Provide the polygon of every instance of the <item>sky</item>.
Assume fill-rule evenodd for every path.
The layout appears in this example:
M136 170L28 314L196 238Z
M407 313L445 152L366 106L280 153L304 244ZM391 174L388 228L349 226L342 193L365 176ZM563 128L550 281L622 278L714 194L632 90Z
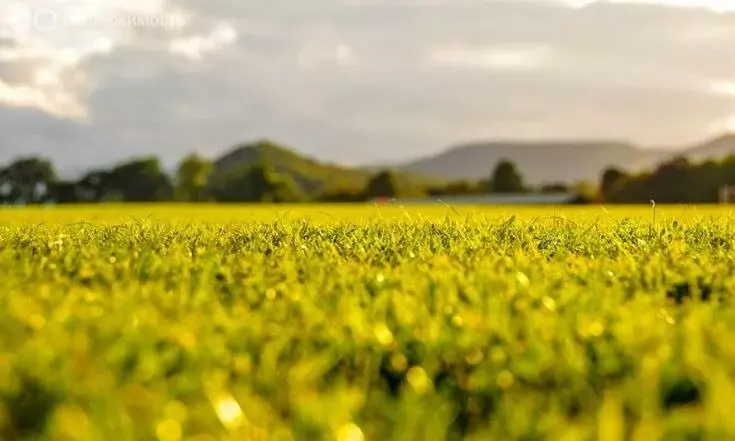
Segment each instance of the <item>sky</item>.
M35 154L51 158L62 171L110 164L136 156L156 154L169 166L191 151L214 158L236 145L262 139L272 139L316 158L352 165L397 162L435 153L457 143L501 139L626 139L653 148L682 146L735 130L735 0L158 0L2 0L0 7L0 162Z

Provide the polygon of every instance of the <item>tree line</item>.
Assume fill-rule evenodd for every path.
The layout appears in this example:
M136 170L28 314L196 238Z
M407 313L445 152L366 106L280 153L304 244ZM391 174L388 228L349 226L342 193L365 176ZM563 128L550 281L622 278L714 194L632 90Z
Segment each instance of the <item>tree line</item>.
M316 190L303 186L287 172L280 172L271 165L255 164L238 166L219 172L213 162L196 154L190 154L181 160L173 174L167 173L158 158L152 156L132 159L108 168L92 170L75 180L62 179L50 160L35 156L19 158L0 168L0 204L60 204L114 202L129 202L133 203L178 201L187 202L266 202L270 203L293 202L357 202L385 198L469 195L478 194L565 191L565 187L560 185L531 188L525 185L523 177L511 161L503 161L497 165L487 180L451 182L435 184L418 184L391 170L380 170L366 177L365 181L340 188L323 188Z
M494 166L486 180L449 182L419 185L411 182L392 170L377 171L361 182L340 188L306 188L289 174L266 164L241 165L218 173L214 162L193 153L182 160L172 175L168 174L157 157L136 158L104 169L91 170L76 180L61 179L51 161L38 157L18 158L0 169L0 204L17 204L127 202L166 202L171 201L194 202L357 202L385 198L461 196L494 193L575 193L579 202L647 203L651 200L661 203L717 203L723 186L735 186L735 155L722 160L693 163L683 157L674 158L647 172L631 173L612 167L604 171L598 185L583 182L572 185L559 183L533 187L526 184L521 173L513 162L505 160Z
M638 173L632 173L616 168L608 168L602 175L600 186L601 197L606 201L612 203L647 203L653 200L657 203L716 203L720 201L720 193L723 188L729 186L735 186L735 155L731 155L719 160L712 159L700 162L693 162L682 156L671 159L662 163L652 170Z

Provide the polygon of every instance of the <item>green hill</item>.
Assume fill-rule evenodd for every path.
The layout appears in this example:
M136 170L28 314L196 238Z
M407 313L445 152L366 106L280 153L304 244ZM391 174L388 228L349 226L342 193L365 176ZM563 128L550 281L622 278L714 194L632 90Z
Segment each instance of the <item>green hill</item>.
M373 174L370 170L349 167L323 162L298 153L292 149L267 140L263 140L250 144L240 145L215 161L215 176L223 174L235 168L246 166L265 165L282 174L290 176L297 183L311 196L316 196L329 191L333 191L362 189ZM431 179L400 171L398 178L401 184L407 187L423 186L440 183L438 179Z

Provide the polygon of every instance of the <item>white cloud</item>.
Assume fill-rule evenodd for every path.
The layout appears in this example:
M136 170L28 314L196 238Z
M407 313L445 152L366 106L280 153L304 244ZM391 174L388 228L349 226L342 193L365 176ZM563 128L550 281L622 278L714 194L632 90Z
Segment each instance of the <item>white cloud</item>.
M78 67L83 60L94 55L109 54L113 49L113 42L104 36L75 47L54 46L53 42L42 39L19 40L15 46L0 47L0 62L19 72L14 79L4 78L0 73L0 104L10 107L34 108L58 117L82 120L89 115L81 96L85 83L85 73Z
M710 87L712 92L718 95L729 96L735 97L735 81L719 81L713 83Z
M17 79L11 83L0 75L0 103L11 107L34 108L54 116L76 119L85 119L88 113L82 99L85 74L79 66L91 57L112 52L130 30L112 27L95 28L72 25L72 18L85 11L91 16L100 18L104 15L142 13L156 11L156 2L81 1L58 2L33 0L11 1L0 4L0 36L11 44L0 47L0 62L10 63L14 69L26 72L24 82Z
M299 51L297 57L301 66L308 69L312 69L317 68L324 63L333 66L346 66L352 64L357 60L353 49L348 45L341 43L335 45L325 44L307 43L302 46Z
M89 114L85 98L93 86L90 75L83 65L96 57L108 56L120 48L136 44L136 38L140 35L155 33L164 35L182 31L185 18L182 10L170 7L165 0L77 0L65 1L43 0L7 0L0 3L0 43L0 63L7 63L16 71L20 70L26 73L12 80L0 74L4 86L0 91L0 103L10 107L34 108L55 116L80 120L86 119ZM220 30L214 37L220 40L227 39L229 35Z
M725 125L724 123L725 130L731 133L735 134L735 115L728 117L725 121Z
M532 70L544 65L550 60L553 51L549 48L544 46L537 46L526 48L480 47L474 47L457 44L435 47L428 52L427 59L431 64L473 69L524 70Z
M207 35L199 34L187 37L172 40L169 44L169 49L171 53L183 56L193 60L201 60L204 54L219 50L228 45L230 45L237 41L238 35L237 31L230 24L222 23Z
M720 13L735 12L735 0L560 0L569 6L576 8L586 7L596 3L627 4L640 4L657 5L670 7L694 9L704 9Z
M41 110L51 115L64 118L86 118L86 110L75 97L66 92L60 85L53 72L47 71L39 71L31 85L10 85L0 79L0 104L12 107L25 108L33 108Z
M735 114L727 114L723 117L715 118L711 121L709 128L709 136L715 136L722 135L724 131L724 133L735 134Z

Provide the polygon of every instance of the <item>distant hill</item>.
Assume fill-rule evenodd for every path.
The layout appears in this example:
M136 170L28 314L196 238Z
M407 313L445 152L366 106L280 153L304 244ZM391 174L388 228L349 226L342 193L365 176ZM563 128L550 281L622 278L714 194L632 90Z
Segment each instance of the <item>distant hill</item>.
M735 154L735 134L727 134L685 150L682 154L693 161L704 161L710 159L720 159L730 155Z
M373 172L369 170L349 167L323 162L298 153L291 149L269 141L262 141L239 146L215 161L215 174L222 174L234 168L259 164L271 167L277 172L290 176L308 193L315 195L327 190L362 188L370 178ZM398 178L401 183L408 185L424 185L439 180L422 177L409 172L399 172Z
M515 162L529 183L536 184L554 182L573 182L583 180L597 181L602 171L609 166L627 167L631 164L654 164L663 154L659 151L646 150L625 142L600 141L598 142L493 142L468 144L455 147L437 155L406 164L401 165L400 169L412 172L451 180L488 178L496 164L505 158Z
M557 182L573 182L584 180L597 182L605 168L615 166L630 171L637 171L651 168L664 161L677 156L685 156L694 161L703 161L709 159L720 159L731 154L735 154L735 134L722 136L692 147L672 149L647 149L630 143L617 141L563 142L495 142L475 143L456 146L434 156L399 165L399 169L427 176L434 176L449 180L488 178L496 164L506 158L516 163L528 182L534 184Z
M683 155L694 161L721 158L735 153L735 134L722 136L694 146L676 149L646 149L631 143L616 141L489 142L460 145L430 157L394 166L402 183L409 186L435 184L445 181L487 179L498 162L506 158L515 162L528 182L532 184L559 182L571 183L583 180L598 182L602 171L609 166L615 166L630 171L649 169L670 158ZM321 161L301 154L291 149L269 141L261 141L238 146L215 161L215 173L223 173L235 167L259 164L271 165L276 171L290 176L310 194L317 194L326 190L351 189L363 186L378 167L362 168L348 167Z

